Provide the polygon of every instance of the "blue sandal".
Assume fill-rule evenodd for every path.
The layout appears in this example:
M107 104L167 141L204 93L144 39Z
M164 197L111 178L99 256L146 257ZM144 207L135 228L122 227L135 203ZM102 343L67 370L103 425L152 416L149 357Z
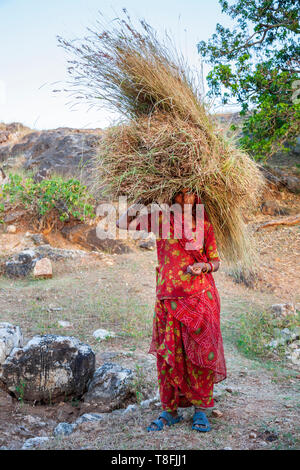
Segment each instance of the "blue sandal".
M211 430L210 424L205 413L200 411L199 412L195 412L193 418L193 424L192 429L202 432L207 432Z
M183 420L183 416L179 415L175 418L168 412L167 411L163 411L160 415L158 419L155 420L151 422L149 426L147 427L147 431L158 431L162 430L165 425L164 421L160 418L164 418L167 422L166 425L171 426ZM155 427L152 426L154 425Z

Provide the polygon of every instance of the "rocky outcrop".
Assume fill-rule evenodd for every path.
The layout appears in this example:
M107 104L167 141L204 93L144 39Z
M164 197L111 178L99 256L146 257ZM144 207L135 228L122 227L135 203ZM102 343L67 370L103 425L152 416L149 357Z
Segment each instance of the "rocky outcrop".
M29 131L18 140L12 140L3 134L0 144L0 162L3 162L4 166L11 166L16 158L22 155L24 168L41 172L54 169L55 173L64 174L71 173L75 168L84 167L87 163L95 154L98 143L104 132L100 129L92 129L92 130L64 128L59 128L53 130L33 131Z
M95 369L95 355L91 348L74 337L51 335L43 335L32 338L24 348L16 348L4 362L0 370L0 381L2 388L12 395L27 402L46 403L60 401L68 397L80 398L86 390L88 382L92 379Z

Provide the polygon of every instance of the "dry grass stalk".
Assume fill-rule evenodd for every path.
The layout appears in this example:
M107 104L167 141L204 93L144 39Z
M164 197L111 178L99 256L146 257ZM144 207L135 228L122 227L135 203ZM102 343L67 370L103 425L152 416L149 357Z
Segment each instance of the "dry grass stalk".
M74 76L79 95L83 94L93 102L102 100L111 107L125 114L131 120L107 130L106 138L101 141L96 166L96 179L113 199L124 194L132 201L139 200L147 204L151 202L170 202L175 193L187 186L201 197L214 228L220 251L227 260L235 262L248 259L251 252L251 245L242 215L246 206L255 205L263 180L257 165L240 149L227 139L210 116L199 94L195 77L168 37L165 42L159 42L154 31L145 21L141 20L142 32L135 29L128 16L126 20L117 18L115 26L92 34L80 47L60 39L61 44L80 58L72 62L70 73Z

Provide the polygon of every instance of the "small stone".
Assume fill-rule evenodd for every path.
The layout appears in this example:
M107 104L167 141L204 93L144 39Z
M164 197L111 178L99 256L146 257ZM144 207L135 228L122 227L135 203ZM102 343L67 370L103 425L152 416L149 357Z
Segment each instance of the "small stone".
M285 404L285 408L289 408L287 409L293 408L293 405L291 404Z
M71 424L63 422L57 425L53 432L53 434L55 437L62 436L67 436L73 433L77 427L77 423Z
M16 233L17 229L15 225L8 225L6 230L8 234L9 233L12 234Z
M149 240L144 240L140 242L139 242L138 246L143 249L152 251L153 250L155 249L155 241L151 239Z
M297 313L295 307L295 305L291 303L285 303L283 304L275 304L270 307L270 310L272 314L276 317L284 317L290 314L296 315Z
M51 262L49 258L42 258L36 262L34 269L33 274L35 278L52 278L52 266Z
M72 327L72 324L70 322L66 321L58 321L58 325L62 327L63 328L68 328Z
M257 438L257 434L254 432L250 432L249 437L251 439L256 439Z
M138 409L137 405L133 404L130 405L129 404L125 410L124 409L124 414L130 413L138 410Z
M87 422L96 422L101 421L107 418L107 414L103 413L85 413L76 420L75 423L76 424L78 425Z
M50 439L47 437L34 437L36 438L31 438L25 441L25 442L22 447L22 450L28 450L36 448L40 446L44 443L48 441Z
M242 370L239 372L239 376L242 377L247 376L248 375L248 371L246 370Z
M102 340L113 337L116 337L116 335L113 331L109 331L104 329L97 329L97 330L93 332L93 337L99 340Z
M157 402L157 398L155 397L156 398L152 398L144 400L140 403L140 407L143 408L149 408L153 403Z
M232 448L228 446L229 447L224 447L223 450L232 450Z
M212 410L212 416L218 418L219 418L223 417L223 413L219 410L215 409L216 410Z
M233 389L229 387L225 388L225 390L229 393L233 393Z

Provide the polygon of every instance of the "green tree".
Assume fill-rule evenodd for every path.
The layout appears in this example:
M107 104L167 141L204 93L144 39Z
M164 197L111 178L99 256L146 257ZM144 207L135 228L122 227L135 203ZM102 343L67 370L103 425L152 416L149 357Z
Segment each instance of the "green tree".
M217 23L216 31L209 40L198 43L198 51L206 62L214 66L207 77L210 90L208 95L220 97L223 104L227 104L232 97L241 105L241 115L245 116L240 143L257 159L266 158L279 150L285 151L289 148L285 143L293 144L300 132L300 87L299 74L300 70L299 17L299 3L294 0L237 0L231 6L226 0L219 0L223 12L234 20L234 28L226 28Z

